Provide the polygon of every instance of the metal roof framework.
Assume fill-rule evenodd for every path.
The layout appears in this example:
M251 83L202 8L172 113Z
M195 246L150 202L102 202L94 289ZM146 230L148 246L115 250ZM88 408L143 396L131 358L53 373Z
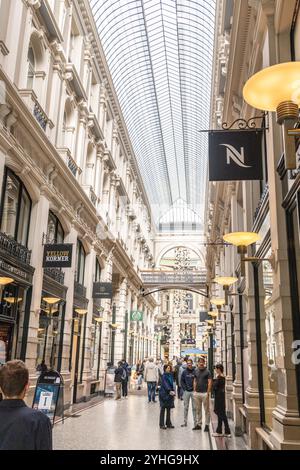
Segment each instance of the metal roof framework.
M209 127L210 105L216 0L90 0L91 7L124 117L149 197L154 215L158 218L180 198L203 220L207 182L207 160L208 148L207 135L198 131Z

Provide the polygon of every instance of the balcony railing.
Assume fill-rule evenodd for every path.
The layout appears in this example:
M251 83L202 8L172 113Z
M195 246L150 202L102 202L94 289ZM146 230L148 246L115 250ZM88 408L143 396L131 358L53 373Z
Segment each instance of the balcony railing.
M62 285L64 284L64 279L65 275L64 271L63 273L60 268L45 268L44 271L45 274L57 282Z
M53 124L44 111L39 103L36 95L34 91L30 89L22 89L21 91L20 89L20 94L27 105L31 111L33 115L41 127L46 133L48 131L47 126L50 130L53 128Z
M81 284L76 281L74 281L74 293L77 295L81 297L86 297L86 287L85 287Z
M19 243L11 237L1 232L0 233L0 249L1 249L18 260L24 263L29 265L30 263L31 255L31 251L26 248L26 247Z

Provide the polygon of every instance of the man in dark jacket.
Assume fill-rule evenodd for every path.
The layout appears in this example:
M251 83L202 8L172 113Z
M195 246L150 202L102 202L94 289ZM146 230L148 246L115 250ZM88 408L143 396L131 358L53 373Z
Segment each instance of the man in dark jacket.
M192 360L189 359L187 362L187 368L182 372L180 385L183 391L184 409L184 424L180 425L186 428L188 419L189 403L191 399L194 424L193 430L197 429L196 412L193 392L194 388L195 369L194 369Z
M52 428L50 419L45 414L40 411L31 409L25 404L24 399L29 387L29 372L23 361L14 360L8 362L4 365L0 367L0 387L5 399L0 402L0 450L52 450Z
M115 370L115 376L114 380L116 388L116 396L115 400L117 400L121 399L121 394L122 382L124 375L124 370L122 366L122 362L118 362L118 366Z

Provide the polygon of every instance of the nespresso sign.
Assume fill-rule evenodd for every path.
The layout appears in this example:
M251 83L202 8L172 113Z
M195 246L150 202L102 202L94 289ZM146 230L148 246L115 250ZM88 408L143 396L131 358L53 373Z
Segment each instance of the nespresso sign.
M263 131L259 129L253 130L217 131L209 131L209 181L263 180L262 154L262 139Z
M44 247L43 268L53 267L71 267L72 261L72 244L45 244Z
M112 299L112 283L98 282L94 282L93 287L93 299Z

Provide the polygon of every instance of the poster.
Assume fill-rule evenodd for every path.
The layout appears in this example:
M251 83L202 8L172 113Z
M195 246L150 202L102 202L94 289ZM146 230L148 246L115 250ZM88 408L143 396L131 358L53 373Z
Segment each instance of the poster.
M62 390L61 387L62 383L62 379L59 373L53 370L42 373L38 379L35 391L32 407L46 414L53 423L57 412L57 405L62 394Z

